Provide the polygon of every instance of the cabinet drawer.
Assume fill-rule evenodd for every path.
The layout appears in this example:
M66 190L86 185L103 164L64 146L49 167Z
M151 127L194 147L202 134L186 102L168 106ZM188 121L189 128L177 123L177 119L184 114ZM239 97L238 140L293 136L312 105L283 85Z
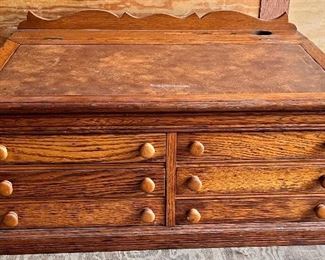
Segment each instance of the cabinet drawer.
M274 198L227 198L208 200L176 200L176 223L179 224L202 223L226 223L249 222L264 222L287 221L291 222L300 221L319 221L323 220L316 216L316 207L325 203L325 195L324 197L304 198L285 197L281 198L276 197Z
M121 199L119 200L99 200L69 201L40 201L26 202L0 203L0 220L2 217L1 228L45 228L68 227L82 227L105 226L118 226L141 225L163 225L165 220L164 213L164 199ZM18 218L18 225L14 227L9 227L5 225L6 216L14 211ZM151 209L155 217L153 222L147 223L142 220L144 209Z
M240 165L236 166L205 167L201 168L177 168L177 194L182 196L205 195L257 193L265 194L274 193L325 193L325 166L267 166L255 165L249 166Z
M178 139L178 161L215 161L234 160L271 160L312 159L325 159L325 132L291 132L254 132L232 133L205 133L179 134Z
M0 136L0 145L7 148L7 157L1 161L1 164L6 163L62 163L101 162L105 163L122 162L138 162L147 160L149 158L158 161L164 161L165 155L165 142L166 138L165 134L135 134L115 135L111 134L109 135L70 135L64 136L60 135L54 136L53 135L47 136ZM154 149L150 155L145 157L141 156L142 146L146 144L151 144Z
M17 199L24 200L44 198L49 199L66 199L103 198L127 196L164 196L165 169L161 167L141 168L130 168L98 167L94 168L88 167L67 166L63 167L35 167L33 168L20 166L18 167L5 167L5 169L0 169L0 201L3 200L11 201ZM11 196L5 192L10 189L10 185L12 190ZM149 187L143 185L149 182Z

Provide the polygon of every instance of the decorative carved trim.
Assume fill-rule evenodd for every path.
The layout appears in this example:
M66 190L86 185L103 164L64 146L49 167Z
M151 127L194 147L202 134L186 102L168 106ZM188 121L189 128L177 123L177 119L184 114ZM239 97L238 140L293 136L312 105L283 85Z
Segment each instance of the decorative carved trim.
M241 13L230 11L222 11L212 12L200 17L196 13L192 13L186 16L181 17L177 17L165 14L158 14L137 18L127 13L117 16L109 11L93 10L86 10L54 20L49 20L38 16L31 12L28 12L27 19L19 24L18 29L98 29L121 30L243 30L247 29L258 30L297 30L294 25L288 23L288 16L285 14L277 19L270 21L264 21Z

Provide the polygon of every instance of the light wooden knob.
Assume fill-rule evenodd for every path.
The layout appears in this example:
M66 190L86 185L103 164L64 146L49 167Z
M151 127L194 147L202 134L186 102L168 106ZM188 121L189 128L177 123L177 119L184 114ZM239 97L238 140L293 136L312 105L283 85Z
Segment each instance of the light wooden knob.
M195 141L191 144L190 149L190 153L194 156L200 156L204 153L204 149L205 149L203 144L202 143L198 141Z
M187 214L187 221L191 223L198 223L200 221L201 217L201 215L197 209L192 208L192 209L189 210Z
M153 180L151 178L147 177L141 182L141 190L147 193L152 193L155 189L155 184Z
M140 149L140 155L144 158L149 159L154 157L155 153L155 149L153 145L149 143L146 143L142 145Z
M2 160L2 161L6 159L8 156L8 151L6 147L2 145L0 145L0 160Z
M18 219L18 214L16 212L12 211L8 212L3 218L2 222L5 226L9 227L13 227L17 226L19 222Z
M315 211L318 218L325 219L325 206L324 204L320 204L316 206Z
M202 183L198 176L191 176L187 181L187 187L191 190L197 192L199 192L202 188Z
M13 186L11 182L7 180L3 180L5 181L0 182L0 195L3 196L10 196L13 192Z
M153 211L149 208L146 208L142 211L141 216L141 220L146 223L153 223L155 220L155 215Z

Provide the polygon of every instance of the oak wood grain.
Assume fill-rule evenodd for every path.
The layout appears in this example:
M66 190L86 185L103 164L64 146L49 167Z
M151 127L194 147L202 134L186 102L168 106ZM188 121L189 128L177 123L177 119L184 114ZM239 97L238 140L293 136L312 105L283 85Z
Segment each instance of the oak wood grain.
M325 160L325 136L324 132L313 132L307 131L299 132L289 131L287 132L255 132L227 133L182 133L178 135L178 161L198 161L228 160L289 160L296 159L305 160L309 159L318 160ZM191 156L189 147L193 141L200 141L205 147L205 151L203 155L199 157Z
M148 224L141 221L141 215L143 210L148 207L156 214L155 222L150 224L159 225L164 225L165 220L164 213L165 207L163 198L149 199L151 198L141 199L135 199L100 200L66 200L36 201L12 202L9 204L6 202L0 202L0 216L4 216L8 211L15 211L19 216L19 224L16 228L24 229L25 228L46 228L69 227L83 227L106 226L148 225ZM1 228L5 228L2 224Z
M0 234L5 238L0 240L0 253L5 254L23 253L30 252L62 252L62 250L68 252L105 251L122 250L124 251L126 247L132 250L147 249L183 248L212 247L257 246L286 245L293 244L300 245L305 244L316 245L324 242L324 238L325 225L320 222L298 223L279 223L255 223L243 224L239 223L223 225L224 224L212 225L184 225L171 228L161 227L157 226L153 227L147 226L135 227L101 228L73 229L29 230L1 230Z
M190 224L187 220L187 213L190 209L195 208L200 212L201 218L200 223L204 224L211 223L265 222L278 222L289 221L293 222L316 221L320 219L316 216L315 207L325 199L325 196L321 197L315 197L305 198L301 197L297 198L292 197L288 198L284 197L280 198L273 198L269 196L268 197L252 198L229 198L204 200L176 200L176 224Z
M9 203L16 200L41 200L45 198L50 200L57 199L75 199L106 198L121 198L129 196L136 197L142 197L163 196L165 193L165 170L161 167L144 168L140 166L132 168L123 168L123 164L113 168L94 165L92 166L73 167L69 166L48 167L44 166L40 167L29 167L23 166L17 167L4 167L0 169L0 182L3 180L9 180L12 184L14 190L9 198L0 196L0 202L5 201ZM151 193L146 193L141 190L141 183L146 178L150 178L155 184L155 190Z
M244 196L244 194L286 194L290 193L297 194L309 194L314 193L325 194L325 190L321 183L325 174L325 167L321 165L319 166L303 165L299 166L267 165L250 165L224 166L202 167L198 168L194 167L182 167L177 169L177 194L181 196L225 195L236 194ZM202 183L201 189L193 192L188 185L188 181L192 176L197 176Z
M215 132L226 131L252 131L273 130L277 129L282 131L287 130L325 130L325 112L294 112L288 113L280 112L272 113L252 112L242 113L193 113L145 114L105 114L89 115L85 114L69 115L65 114L43 115L1 115L0 120L0 133L3 135L30 134L49 133L56 134L69 132L70 134L77 133L87 134L92 133L106 133L113 132L117 133L130 132L154 132L175 131L182 132L190 130L193 131L211 131Z
M166 153L167 151L166 164L166 225L169 226L174 226L175 224L175 206L176 184L176 168L177 140L177 134L175 133L168 133L167 136L167 146Z
M174 97L183 102L182 96L191 94L193 101L201 96L233 94L268 94L323 93L325 86L325 72L299 45L291 44L247 44L179 45L134 45L22 45L8 63L1 73L0 82L1 96L43 97L50 96L67 96L71 98L83 96L118 96L127 99L132 93L135 103L138 98L158 99L162 96ZM72 72L67 75L66 68L74 68ZM274 77L267 77L271 72ZM185 73L189 69L193 73ZM259 73L252 73L258 69ZM133 53L131 58L128 53Z
M154 158L151 160L164 161L165 155L165 150L166 134L147 134L115 135L111 135L55 135L35 136L31 135L9 136L0 136L0 143L5 145L8 150L8 158L0 163L2 164L43 163L73 163L100 162L105 163L128 162L137 162L147 160L140 155L140 148L144 143L149 142L155 147L156 151Z

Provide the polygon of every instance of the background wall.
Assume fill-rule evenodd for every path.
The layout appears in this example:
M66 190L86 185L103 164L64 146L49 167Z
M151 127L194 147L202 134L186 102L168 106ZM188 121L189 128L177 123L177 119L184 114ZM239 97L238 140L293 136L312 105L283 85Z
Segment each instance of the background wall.
M325 52L325 0L291 0L290 5L289 14L290 21L296 24L299 30L303 33L308 37Z
M167 13L175 15L184 15L194 10L200 14L204 14L212 10L233 10L242 12L253 16L258 17L260 6L260 0L108 0L87 0L83 1L77 0L58 0L54 1L42 0L0 0L0 36L6 37L14 30L16 25L21 21L25 19L26 13L29 9L41 16L48 18L56 18L69 13L89 8L94 9L104 9L113 11L118 14L127 11L138 16L142 16L152 13ZM310 38L321 48L325 51L325 0L290 0L290 21L294 22L298 27L298 29ZM277 0L280 2L289 0Z

